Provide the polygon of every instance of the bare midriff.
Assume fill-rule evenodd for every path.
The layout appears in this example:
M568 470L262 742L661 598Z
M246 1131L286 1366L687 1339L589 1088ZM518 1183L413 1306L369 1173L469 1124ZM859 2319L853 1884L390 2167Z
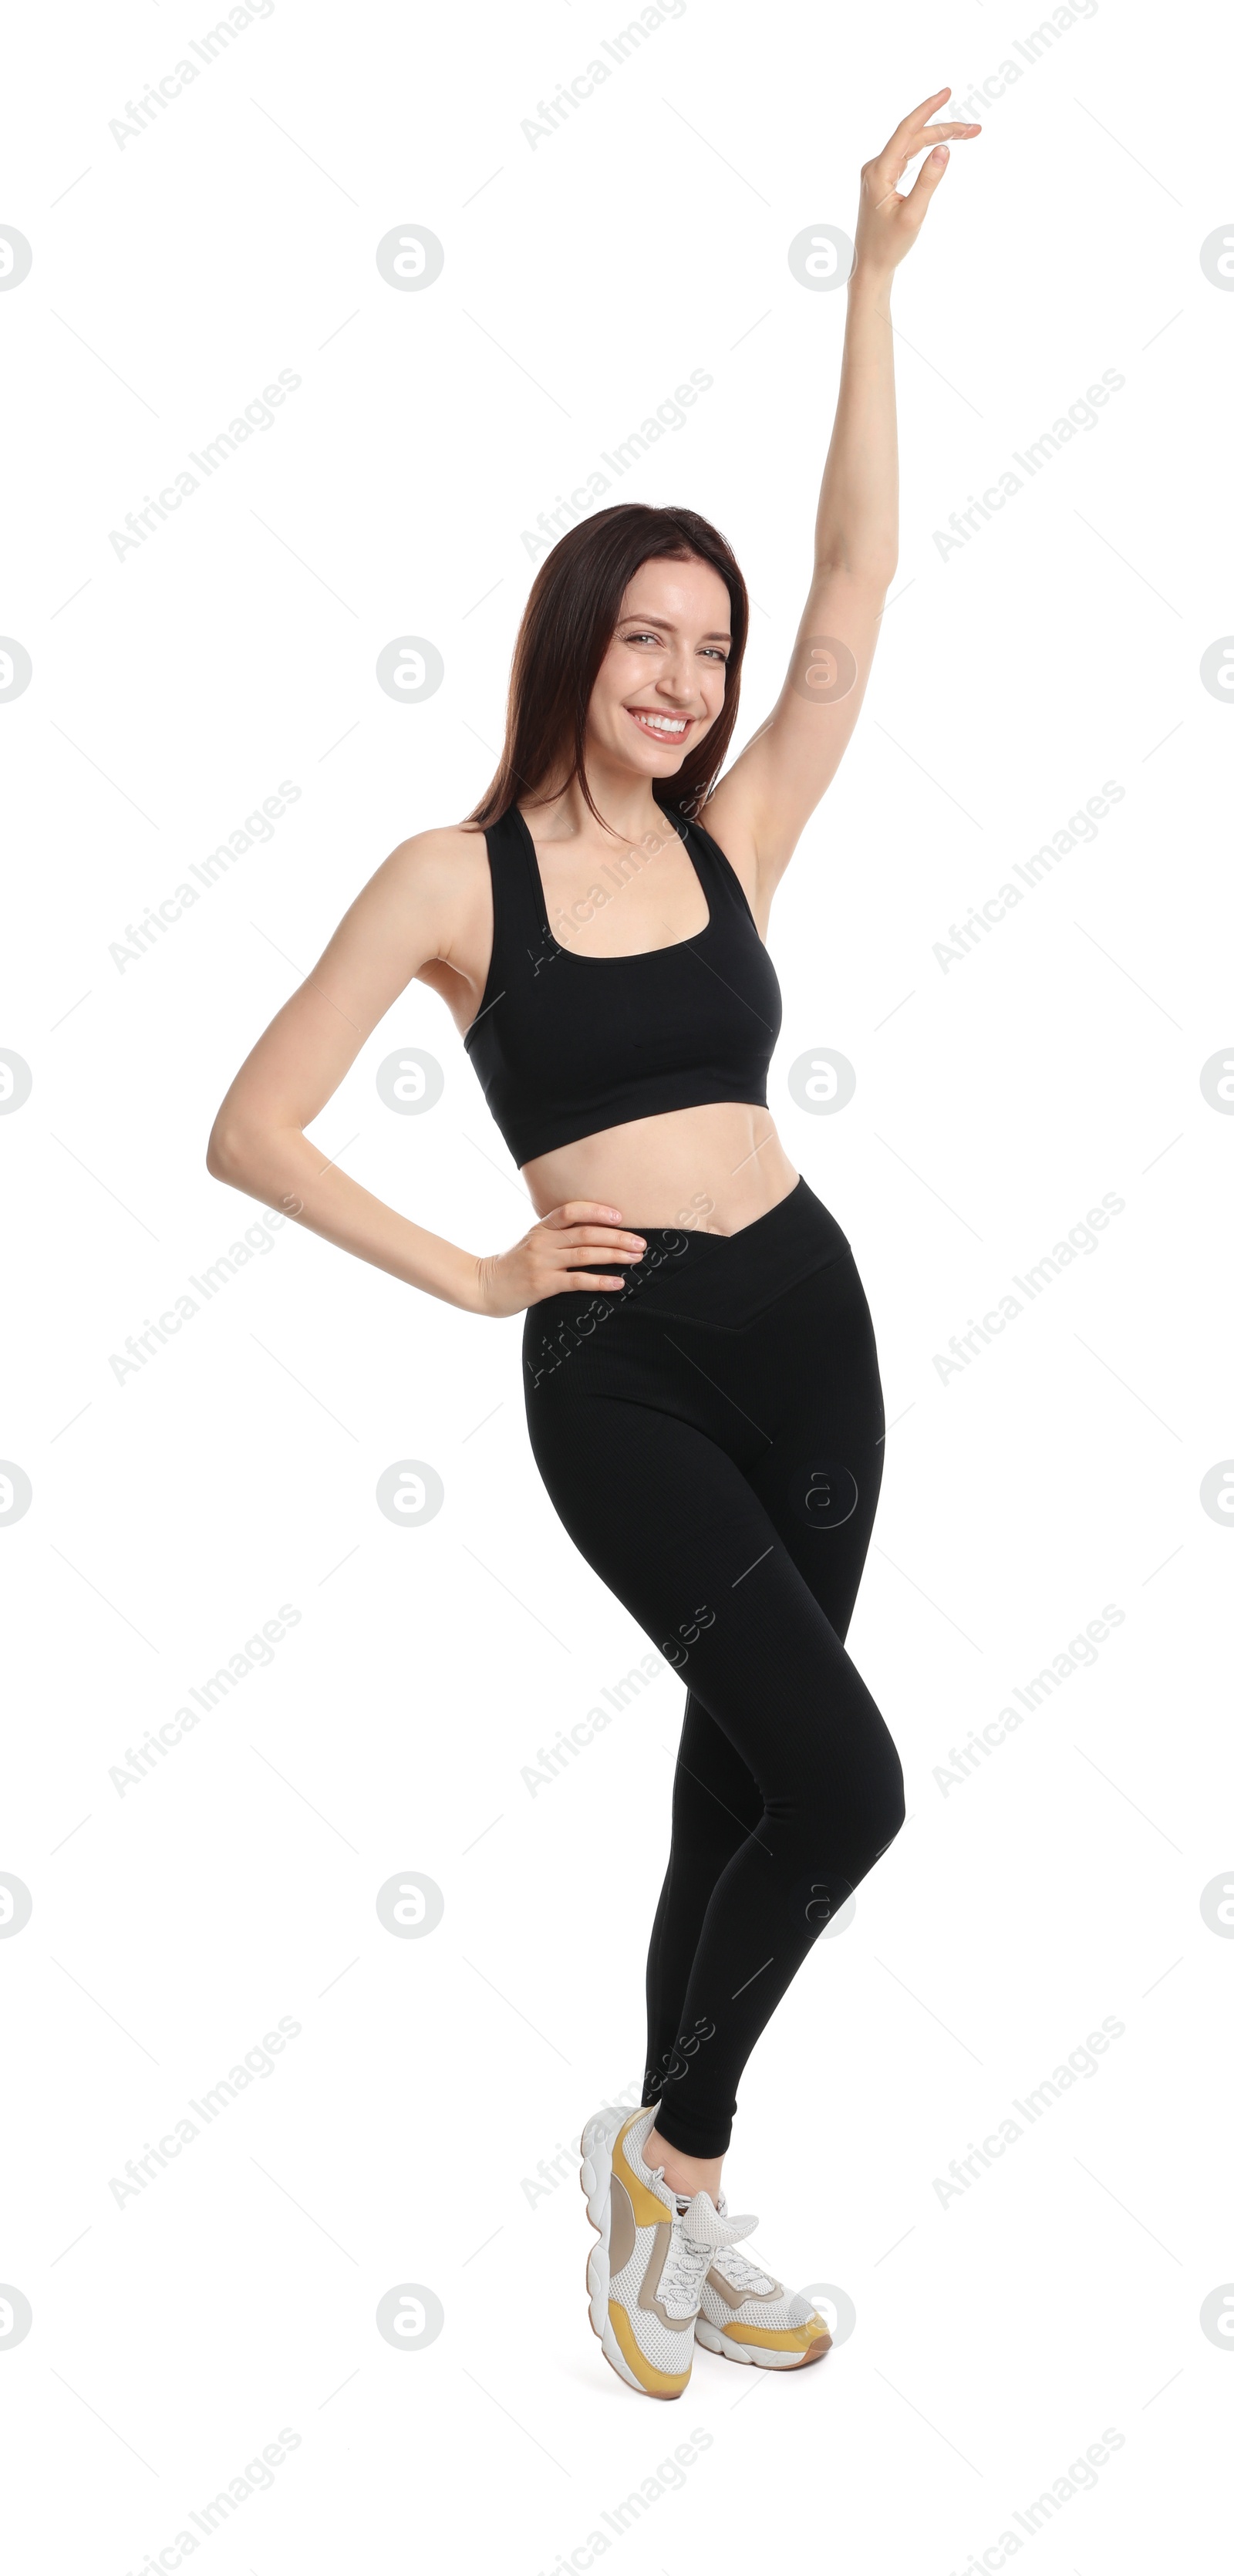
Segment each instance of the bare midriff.
M532 1159L522 1171L536 1214L542 1217L571 1200L589 1200L619 1209L624 1226L674 1227L729 1235L737 1232L767 1213L795 1187L800 1176L782 1146L769 1110L753 1104L718 1102L630 1121Z

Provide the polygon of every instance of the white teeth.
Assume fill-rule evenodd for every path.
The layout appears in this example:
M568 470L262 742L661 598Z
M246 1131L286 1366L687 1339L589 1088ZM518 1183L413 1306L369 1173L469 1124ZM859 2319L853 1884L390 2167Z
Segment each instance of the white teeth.
M669 733L678 734L684 732L688 719L676 720L650 716L641 711L631 711L641 723L654 729Z

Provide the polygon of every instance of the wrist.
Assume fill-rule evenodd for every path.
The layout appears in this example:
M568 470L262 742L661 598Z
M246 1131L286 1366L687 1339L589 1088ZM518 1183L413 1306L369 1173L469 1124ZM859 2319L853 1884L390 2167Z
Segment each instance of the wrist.
M489 1300L490 1290L490 1258L486 1256L469 1256L460 1301L468 1312L481 1316L490 1315L492 1310Z
M417 1286L461 1311L478 1315L492 1311L488 1301L488 1260L483 1256L473 1255L459 1246L448 1245L450 1259L436 1267L434 1276L426 1277L422 1270L418 1277L408 1277L407 1284Z
M884 305L888 299L896 265L875 261L870 254L857 253L848 280L847 291L850 302L877 302Z

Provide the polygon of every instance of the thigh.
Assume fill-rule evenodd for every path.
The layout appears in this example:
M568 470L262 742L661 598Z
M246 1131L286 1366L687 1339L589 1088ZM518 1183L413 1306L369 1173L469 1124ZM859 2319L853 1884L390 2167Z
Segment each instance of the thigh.
M808 1773L822 1780L839 1741L852 1751L854 1730L883 1733L881 1717L845 1654L842 1641L749 1476L722 1447L688 1422L646 1404L582 1393L568 1403L529 1410L533 1452L553 1504L576 1547L684 1680L746 1765L765 1804L794 1798Z
M750 1481L787 1552L841 1640L847 1635L868 1550L881 1486L885 1451L885 1414L874 1330L864 1289L850 1253L809 1278L780 1302L769 1321L780 1402L766 1417L772 1434L748 1469Z
M697 1425L655 1404L570 1387L570 1400L529 1406L529 1432L537 1467L559 1518L580 1553L693 1688L703 1643L721 1618L721 1605L746 1566L775 1541L775 1532L745 1476L721 1447Z

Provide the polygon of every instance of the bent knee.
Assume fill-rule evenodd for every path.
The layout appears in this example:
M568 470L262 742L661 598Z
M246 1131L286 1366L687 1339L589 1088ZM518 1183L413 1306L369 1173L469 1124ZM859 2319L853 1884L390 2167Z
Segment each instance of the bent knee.
M898 1755L889 1736L869 1770L848 1772L839 1780L834 1773L811 1773L797 1785L793 1796L768 1803L768 1820L792 1831L795 1838L811 1852L830 1851L850 1890L857 1885L895 1840L906 1820L904 1773Z
M906 1822L906 1802L903 1770L896 1749L891 1745L886 1778L878 1804L878 1819L883 1833L872 1856L876 1860L890 1846Z

